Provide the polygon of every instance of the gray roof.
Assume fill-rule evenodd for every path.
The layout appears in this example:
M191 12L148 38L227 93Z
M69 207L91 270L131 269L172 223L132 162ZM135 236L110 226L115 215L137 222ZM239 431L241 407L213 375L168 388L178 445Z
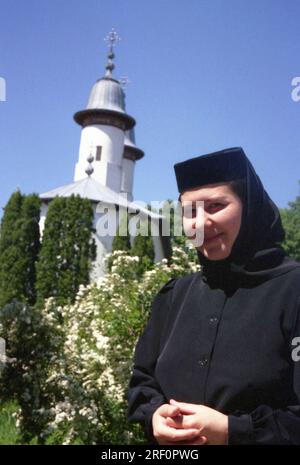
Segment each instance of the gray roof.
M128 201L124 195L117 193L111 189L103 185L90 176L88 176L76 182L59 187L50 191L43 193L38 196L43 200L51 200L56 197L69 197L72 195L79 195L80 197L89 199L95 202L101 202L120 206L135 211L139 211L155 219L163 218L163 216L154 213L143 207L137 203Z
M111 110L116 111L121 113L125 113L125 95L122 88L120 84L117 80L111 78L105 77L104 78L97 80L93 87L91 91L86 109L98 109Z

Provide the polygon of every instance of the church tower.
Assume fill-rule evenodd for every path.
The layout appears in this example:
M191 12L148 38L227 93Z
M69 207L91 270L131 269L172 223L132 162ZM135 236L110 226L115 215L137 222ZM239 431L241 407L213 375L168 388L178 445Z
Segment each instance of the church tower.
M125 95L120 82L113 77L113 70L114 46L119 37L113 29L106 38L109 45L108 61L104 77L96 81L91 91L86 108L74 114L74 119L82 127L78 161L75 167L74 182L64 185L39 195L42 202L41 211L40 230L42 235L50 202L56 197L68 197L75 195L91 200L94 212L94 237L97 249L97 255L91 275L91 281L96 280L105 273L104 257L111 251L113 240L120 222L120 218L124 212L132 216L138 216L142 219L151 220L153 233L151 231L155 254L155 261L170 256L170 247L169 238L162 235L162 228L163 216L148 209L139 203L133 201L133 184L135 163L144 156L143 151L136 146L134 133L135 119L127 113L125 107ZM109 232L103 231L102 226L106 220L105 208L111 211L111 222L114 231Z
M132 193L135 162L144 156L144 152L136 147L134 139L135 119L125 112L125 95L120 82L113 77L114 63L114 46L119 39L117 34L113 29L106 38L109 45L108 61L105 75L94 84L89 97L86 109L77 112L74 116L75 121L82 127L78 161L75 168L74 182L86 177L86 165L87 153L94 157L93 170L93 178L116 193L126 194L129 201L133 199Z

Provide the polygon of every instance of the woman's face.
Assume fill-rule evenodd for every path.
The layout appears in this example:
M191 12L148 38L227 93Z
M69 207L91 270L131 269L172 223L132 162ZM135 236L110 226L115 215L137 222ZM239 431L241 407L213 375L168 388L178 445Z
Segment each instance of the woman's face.
M181 196L181 200L183 208L183 227L186 235L193 240L196 236L196 232L202 231L204 235L203 244L195 248L210 260L221 260L226 258L230 255L232 247L238 235L241 226L242 210L242 202L238 196L232 190L229 183L218 183L216 184L209 184L196 189L184 192ZM186 214L186 210L185 206L190 206L191 210ZM200 215L196 208L197 206L201 210ZM205 202L199 207L199 201Z

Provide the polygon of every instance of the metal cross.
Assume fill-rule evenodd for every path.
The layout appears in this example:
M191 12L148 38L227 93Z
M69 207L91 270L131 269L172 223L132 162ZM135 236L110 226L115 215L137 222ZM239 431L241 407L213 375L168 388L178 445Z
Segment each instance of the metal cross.
M112 50L114 46L115 46L117 42L121 40L121 39L118 34L114 28L112 28L112 29L105 38L104 40L110 48Z

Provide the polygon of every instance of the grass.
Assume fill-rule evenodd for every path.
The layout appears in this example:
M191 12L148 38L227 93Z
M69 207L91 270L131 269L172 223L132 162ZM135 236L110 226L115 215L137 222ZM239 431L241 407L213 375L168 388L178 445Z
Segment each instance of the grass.
M18 428L16 427L15 420L12 415L16 411L17 407L14 403L8 403L0 406L0 445L14 445L18 443Z
M0 445L17 445L24 444L20 439L19 431L16 425L16 421L13 415L17 410L18 406L15 402L8 402L0 405ZM46 441L46 445L51 445L62 444L63 439L62 436L62 432L58 430L53 433ZM72 441L72 445L80 445L85 444L79 439ZM37 438L33 438L28 445L37 445ZM142 441L141 444L145 444Z

